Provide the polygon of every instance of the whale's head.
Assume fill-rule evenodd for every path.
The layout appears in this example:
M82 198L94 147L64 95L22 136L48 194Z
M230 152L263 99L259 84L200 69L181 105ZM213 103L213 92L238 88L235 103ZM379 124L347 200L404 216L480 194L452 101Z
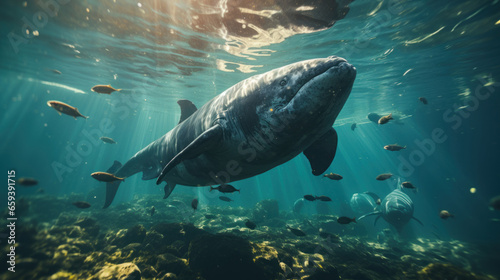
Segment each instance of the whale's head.
M403 226L407 224L413 216L414 210L413 203L409 196L399 190L395 190L385 197L381 205L383 217L389 224L393 225L396 229L400 230Z
M259 86L252 92L257 92L254 106L244 109L246 117L255 114L261 125L261 130L270 134L283 133L295 139L304 134L314 134L321 135L331 128L336 118L343 107L351 91L356 75L356 69L343 58L332 56L332 57L302 61L277 69L255 77ZM248 87L254 87L250 82ZM251 110L256 110L256 112L247 112Z

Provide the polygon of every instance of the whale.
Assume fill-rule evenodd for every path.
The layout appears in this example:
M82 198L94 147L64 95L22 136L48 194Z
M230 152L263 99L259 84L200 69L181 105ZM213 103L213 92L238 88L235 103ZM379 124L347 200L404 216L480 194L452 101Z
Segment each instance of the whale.
M177 185L197 187L219 185L252 177L267 171L286 162L303 153L309 161L313 175L317 176L325 172L332 162L336 153L338 137L333 125L349 96L356 76L356 68L341 57L332 56L325 58L312 59L298 62L251 77L236 84L215 97L198 109L193 103L187 100L178 101L181 111L181 116L178 124L164 135L133 155L124 165L117 161L106 171L124 179L142 171L142 180L156 179L157 184L165 183L165 199L169 196ZM121 180L106 183L106 195L104 208L109 207L117 193Z
M377 195L371 192L366 192L364 193L354 193L351 198L350 203L349 203L352 210L358 215L363 215L369 213L371 213L378 209L377 201L379 198Z
M377 215L374 224L374 226L380 217L393 226L399 233L407 223L412 219L418 222L423 226L422 222L413 216L414 212L414 207L413 202L409 196L399 189L396 189L390 193L382 200L381 204L378 208L378 210L368 213L358 218L358 222L368 216Z

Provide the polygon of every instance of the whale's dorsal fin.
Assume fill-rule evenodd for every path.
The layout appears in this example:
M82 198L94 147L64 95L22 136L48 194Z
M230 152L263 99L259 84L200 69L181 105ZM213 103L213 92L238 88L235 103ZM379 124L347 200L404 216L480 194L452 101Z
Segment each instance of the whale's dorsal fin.
M313 175L317 176L320 175L327 170L334 158L336 153L338 138L336 131L332 128L317 140L303 152L308 159L310 163L312 170Z
M219 125L215 125L201 134L193 141L188 145L180 152L170 160L170 161L163 169L158 178L156 182L157 185L161 183L162 180L167 174L170 171L178 164L185 160L191 159L195 158L205 152L213 149L213 147L219 144L223 134L222 127Z
M195 112L197 111L197 109L196 107L191 101L187 100L178 100L177 102L179 105L181 109L181 116L179 122L179 124L189 117Z

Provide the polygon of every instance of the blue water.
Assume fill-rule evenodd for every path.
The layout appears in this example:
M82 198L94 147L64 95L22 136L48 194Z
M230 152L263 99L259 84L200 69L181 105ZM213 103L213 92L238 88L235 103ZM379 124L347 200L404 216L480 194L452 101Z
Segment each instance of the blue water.
M418 193L407 192L415 203L415 214L426 226L409 225L416 236L432 238L434 232L445 240L482 241L498 241L500 223L490 220L500 218L500 213L488 209L489 198L500 194L498 166L500 135L500 83L500 4L496 1L372 1L358 0L349 4L349 13L329 28L258 27L258 23L242 23L230 18L231 7L227 9L222 26L219 6L181 1L150 1L66 1L51 8L52 16L34 1L3 1L1 12L0 70L1 98L1 171L15 169L17 177L35 177L46 194L61 196L105 188L90 176L92 172L105 170L116 160L123 162L176 125L181 115L176 100L187 99L199 107L232 85L248 77L301 60L337 55L345 58L357 68L357 77L351 94L334 125L340 138L337 155L327 172L340 173L345 179L338 181L312 176L307 159L302 155L261 175L233 183L242 193L232 195L233 205L250 208L264 198L278 199L281 210L290 210L295 200L306 194L327 195L334 199L329 211L337 215L349 214L348 203L353 193L371 191L383 197L396 187L397 179L381 182L374 180L378 174L390 172L418 186ZM142 181L139 175L127 179L121 186L112 206L135 199L142 194L163 195L163 188L150 181ZM201 207L209 205L227 205L208 189L178 186L173 193L186 193L199 198ZM61 116L45 103L50 100L58 100L77 107L87 120ZM397 115L400 120L381 126L368 121L367 114L372 113ZM93 93L89 88L98 84L108 84L124 90L108 95ZM382 146L395 143L406 145L408 149L398 152L385 151ZM17 188L17 197L36 195L36 188ZM437 214L445 208L456 217L442 221ZM107 135L118 141L116 145L103 144L98 138ZM447 140L441 143L430 140L435 129ZM26 39L23 18L35 26ZM249 37L238 30L254 29ZM403 162L409 162L408 171L399 168ZM251 21L253 14L247 13L242 21ZM421 104L418 97L426 97L428 105ZM358 123L354 132L350 128L352 123ZM5 202L6 191L1 196Z

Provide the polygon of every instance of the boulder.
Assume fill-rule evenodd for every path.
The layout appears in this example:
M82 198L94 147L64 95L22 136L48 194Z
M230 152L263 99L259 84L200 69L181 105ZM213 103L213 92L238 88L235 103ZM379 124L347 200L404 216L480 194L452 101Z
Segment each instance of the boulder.
M141 280L141 272L136 264L130 263L122 263L122 264L107 266L103 268L98 272L97 277L98 280Z
M194 240L190 243L188 255L189 259L189 265L192 270L199 273L207 280L237 279L242 280L269 279L274 279L278 276L274 272L279 272L281 269L278 262L273 260L267 261L261 260L258 264L254 262L253 247L249 241L236 236L219 234L217 235L208 235L202 236ZM268 271L270 266L273 271Z

